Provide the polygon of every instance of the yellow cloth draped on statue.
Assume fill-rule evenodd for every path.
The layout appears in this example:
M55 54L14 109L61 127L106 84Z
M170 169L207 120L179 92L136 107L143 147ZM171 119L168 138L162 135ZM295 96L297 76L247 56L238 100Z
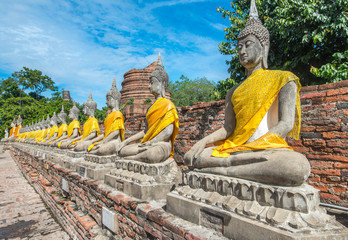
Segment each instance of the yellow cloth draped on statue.
M55 139L48 143L50 144L61 137L62 136L64 132L66 132L68 128L67 124L62 124L58 129L57 133L58 132L56 139Z
M83 134L81 139L77 141L72 142L70 145L74 145L76 143L81 141L87 137L93 132L96 131L98 136L100 131L98 121L95 117L91 117L84 123L83 128Z
M123 114L119 111L113 111L107 116L104 122L105 129L104 136L102 142L107 136L111 133L117 130L120 130L120 133L121 141L124 141L125 128L124 127L124 118ZM88 151L92 151L91 150L97 143L101 142L101 141L94 143L88 147Z
M41 140L40 141L44 142L47 140L43 140L47 137L47 134L49 137L51 129L52 128L47 128L43 130L39 130L42 131L43 131Z
M76 129L77 127L79 135L81 135L80 125L79 121L75 120L74 120L69 124L67 132L67 137L69 138L73 133L74 129ZM58 147L60 147L62 143L62 141L58 143Z
M179 130L179 120L175 105L171 101L167 99L162 97L157 100L150 108L147 113L146 118L148 125L148 129L144 137L141 142L142 143L149 141L155 137L164 129L171 124L174 123L174 127L173 132L171 138L172 149L170 157L173 157L174 153L174 142Z
M19 136L19 131L22 127L22 125L20 125L16 127L14 131L14 136L17 137Z
M58 130L58 134L56 139L58 139L62 136L65 131L66 133L68 129L68 125L65 123L61 125Z
M228 157L231 153L241 151L280 148L286 148L291 149L283 138L274 133L268 133L262 136L258 139L250 143L246 143L255 131L273 103L282 87L291 81L296 81L297 89L295 119L294 126L287 136L298 139L300 130L301 116L301 112L299 92L301 88L301 85L298 78L290 72L284 71L259 69L246 79L235 91L231 99L235 113L236 125L234 132L228 139L221 142L215 143L220 146L214 148L212 155L214 157Z
M15 130L15 127L12 127L10 130L9 136L10 138L13 134Z
M44 135L46 130L38 130L36 133L36 134L35 138L37 142L41 142L45 137L47 135Z

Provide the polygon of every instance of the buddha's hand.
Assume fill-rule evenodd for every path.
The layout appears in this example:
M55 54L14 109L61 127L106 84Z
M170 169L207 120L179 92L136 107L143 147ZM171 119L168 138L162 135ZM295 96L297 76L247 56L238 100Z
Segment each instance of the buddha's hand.
M198 159L200 155L203 151L206 145L206 143L202 140L198 142L184 155L184 160L186 165L190 166L194 166L194 162Z
M141 142L138 146L139 150L139 154L141 152L143 152L149 149L152 145L153 144L149 141L146 142L142 143Z
M128 144L124 141L122 142L118 144L117 144L115 148L116 148L116 153L119 154L119 152L120 152L122 148L123 148Z

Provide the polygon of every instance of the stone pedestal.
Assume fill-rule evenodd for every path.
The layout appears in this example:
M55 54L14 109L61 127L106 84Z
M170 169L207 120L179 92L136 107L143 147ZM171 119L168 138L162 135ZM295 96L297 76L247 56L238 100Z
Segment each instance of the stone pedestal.
M80 161L76 166L76 172L78 172L80 176L85 177L86 177L97 180L104 180L104 178L105 174L109 173L111 169L115 167L116 156L99 156L95 155L87 154L84 159L84 160Z
M131 196L144 200L148 200L165 199L167 194L178 184L180 177L180 172L174 159L170 158L162 163L154 164L149 164L136 161L119 159L115 162L116 166L110 173L105 175L105 183Z
M240 179L200 173L191 171L184 173L183 179L184 185L176 189L167 195L167 210L175 215L192 222L222 232L225 237L236 239L348 239L348 232L346 228L335 220L334 217L327 215L325 210L319 207L319 191L312 187L306 184L298 187L285 187L273 186Z

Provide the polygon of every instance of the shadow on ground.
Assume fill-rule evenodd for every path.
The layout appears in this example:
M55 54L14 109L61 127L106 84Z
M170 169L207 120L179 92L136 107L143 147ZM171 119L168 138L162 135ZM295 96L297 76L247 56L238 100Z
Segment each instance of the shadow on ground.
M17 238L22 238L26 237L35 230L36 227L34 226L38 221L31 220L29 221L20 221L11 225L4 227L0 228L0 239Z

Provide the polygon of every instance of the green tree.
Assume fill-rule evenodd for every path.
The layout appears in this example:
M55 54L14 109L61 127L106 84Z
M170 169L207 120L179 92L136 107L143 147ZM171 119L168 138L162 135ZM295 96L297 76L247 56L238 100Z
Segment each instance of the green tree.
M168 89L171 93L171 97L174 104L178 107L191 105L196 102L207 102L215 100L214 94L214 90L215 84L208 80L204 77L195 79L196 80L191 80L183 75L178 80L174 82L169 82Z
M270 69L276 69L289 70L299 76L303 85L323 84L323 83L340 81L348 78L347 62L348 48L348 7L348 0L263 0L265 1L256 0L260 18L264 25L270 32L270 36L271 46L269 56L269 65ZM237 37L239 33L243 28L247 19L250 5L250 0L231 0L231 10L224 9L220 7L216 10L221 13L223 18L228 18L232 26L225 28L225 40L219 46L220 52L225 55L232 55L231 61L227 61L229 68L230 78L234 80L232 83L240 82L245 78L243 69L238 60Z
M47 90L57 91L58 89L53 80L49 77L45 75L43 75L41 71L37 70L33 70L29 68L25 67L23 67L23 69L19 71L12 74L12 77L17 80L18 84L18 85L22 86L24 90L29 89L33 90L28 94L30 95L37 99L43 98L41 95L41 93L46 91Z

